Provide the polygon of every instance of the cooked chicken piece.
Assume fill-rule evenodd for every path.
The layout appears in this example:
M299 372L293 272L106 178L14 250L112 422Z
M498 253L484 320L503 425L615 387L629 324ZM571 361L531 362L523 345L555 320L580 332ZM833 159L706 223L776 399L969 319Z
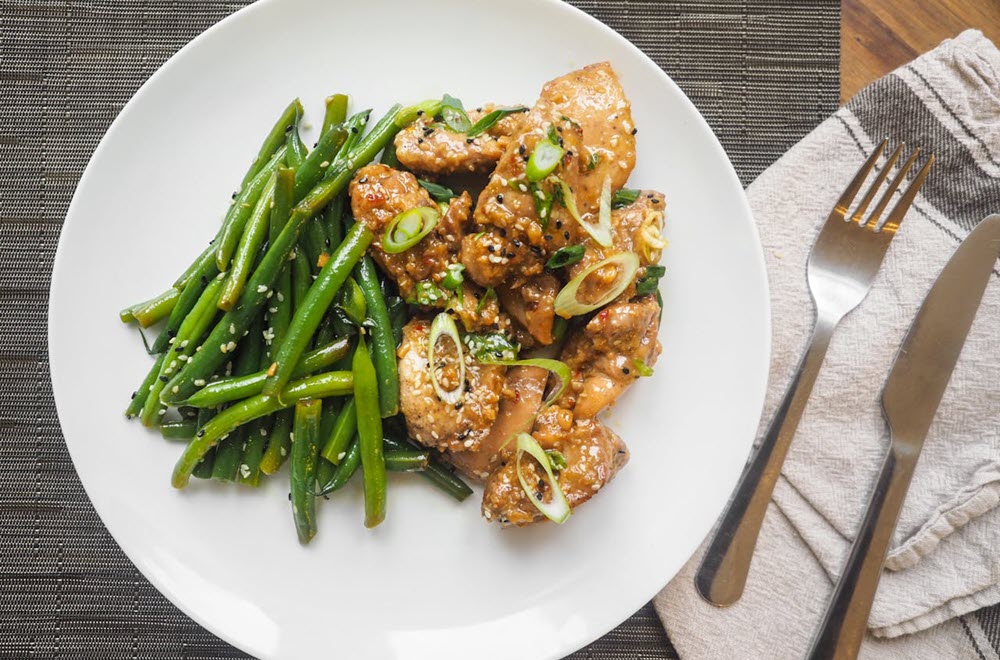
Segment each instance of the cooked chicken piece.
M483 364L467 356L463 399L458 404L447 404L438 397L431 380L431 368L437 369L438 382L446 392L458 387L458 370L454 364L454 345L446 340L439 340L437 349L443 357L438 365L431 366L427 360L430 321L415 319L404 325L402 342L397 352L400 384L401 410L405 418L410 437L428 447L454 452L477 451L497 418L500 399L505 382L505 366Z
M546 218L539 218L535 194L526 180L526 164L537 143L554 132L565 150L565 156L554 173L569 187L578 212L584 220L592 220L598 214L600 193L606 178L610 178L612 190L621 188L635 164L635 142L629 104L613 70L608 63L599 63L558 78L545 85L536 104L523 120L520 133L512 139L477 204L473 220L485 230L471 234L462 241L462 258L472 279L482 286L518 288L533 277L542 274L545 260L555 251L568 244L581 242L586 234L569 213L564 203L554 202ZM558 196L562 189L550 180L538 183L544 194ZM540 343L552 342L545 330L551 323L537 323L538 335L533 334Z
M399 254L388 254L382 250L382 241L386 227L400 213L420 207L438 208L425 189L420 186L413 175L381 164L374 164L361 168L350 185L351 206L356 220L364 223L375 235L371 250L372 255L382 268L397 282L401 295L408 300L414 300L416 283L429 280L437 286L448 273L448 266L457 262L461 238L464 234L471 208L471 199L468 194L452 199L447 211L433 230L416 245ZM441 306L446 302L442 295Z
M574 277L587 268L617 253L634 252L639 256L641 269L636 277L616 300L627 301L635 296L635 281L643 275L646 266L658 264L666 242L662 235L665 205L663 194L653 191L643 190L633 204L612 211L613 240L611 248L603 248L588 236L583 243L586 249L583 259L569 268L569 277ZM596 299L617 276L617 268L608 268L596 271L582 283L577 295L579 300L586 302L592 298Z
M516 366L508 370L497 417L488 433L481 441L477 450L448 454L450 462L469 477L479 480L485 480L502 460L513 453L515 446L514 439L518 433L530 431L541 406L549 374L547 370L536 367Z
M618 436L596 419L574 418L572 411L554 405L540 415L532 435L543 449L560 451L566 462L566 468L557 473L557 481L571 508L575 508L592 497L627 463L629 456L627 448ZM511 456L487 479L482 507L484 518L506 524L520 526L544 519L542 515L530 501L518 478L516 460ZM533 458L527 456L522 459L521 470L528 484L537 484L534 495L545 501L551 501L551 492L545 479L545 474Z
M559 401L559 405L573 410L577 418L592 418L616 400L640 375L640 369L654 365L661 348L658 338L660 307L654 296L650 295L633 302L614 302L600 311L581 329L572 334L562 352L560 359L568 365L572 373L571 384Z
M487 173L491 171L504 152L512 136L516 134L524 117L523 112L505 116L486 132L470 139L463 133L454 132L445 127L431 126L433 118L422 117L395 136L396 155L401 164L411 171L433 175L448 175L460 173ZM467 112L472 124L493 110L496 106L489 105Z
M514 289L502 287L499 294L504 310L528 332L530 337L525 339L533 339L545 345L553 342L554 300L561 287L559 280L550 273L542 273L531 278L518 288Z

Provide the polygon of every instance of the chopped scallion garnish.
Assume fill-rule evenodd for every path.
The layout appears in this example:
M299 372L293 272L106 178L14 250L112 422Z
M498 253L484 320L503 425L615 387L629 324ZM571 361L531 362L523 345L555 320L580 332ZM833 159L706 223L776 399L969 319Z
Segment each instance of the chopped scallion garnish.
M456 323L449 313L443 312L434 317L431 327L428 342L428 358L431 382L439 399L448 404L455 404L460 401L464 393L465 373L465 365L461 341ZM442 336L450 338L455 346L455 361L458 372L458 381L453 390L444 390L437 378L438 366L436 356L436 348L438 341Z
M504 107L495 109L482 117L470 127L466 133L468 138L473 138L487 131L503 118L511 114L524 112L529 109L524 106L518 106L514 107Z
M436 202L448 202L453 198L457 195L449 188L436 183L418 179L418 184L425 189Z
M440 112L441 117L447 127L454 132L466 133L471 129L472 125L461 101L461 100L446 94L442 97Z
M624 291L634 278L639 268L640 261L638 255L630 252L616 254L590 266L576 276L560 291L555 300L555 313L564 318L568 318L591 312L609 303ZM587 278L595 272L608 266L615 266L618 270L617 277L601 296L595 303L581 303L577 297L579 288Z
M441 219L440 209L428 207L419 207L399 213L387 226L383 235L382 248L386 253L393 254L404 252L418 243L431 232Z
M585 246L577 244L563 247L556 251L546 263L546 267L550 269L556 269L568 266L578 262L582 259L585 253Z
M547 518L558 524L565 522L571 514L571 509L554 474L549 456L532 436L526 433L521 433L517 437L516 470L520 484L526 495L535 507ZM538 483L529 484L522 471L522 456L526 453L533 457L542 468L546 476L545 481L551 493L551 498L549 502L544 502L544 494L537 489Z
M641 193L641 191L636 189L623 188L615 192L611 200L611 205L612 209L618 209L630 205L636 201Z
M539 182L554 171L560 163L565 153L564 148L559 144L558 139L555 140L551 137L547 137L537 142L526 165L526 176L529 182Z

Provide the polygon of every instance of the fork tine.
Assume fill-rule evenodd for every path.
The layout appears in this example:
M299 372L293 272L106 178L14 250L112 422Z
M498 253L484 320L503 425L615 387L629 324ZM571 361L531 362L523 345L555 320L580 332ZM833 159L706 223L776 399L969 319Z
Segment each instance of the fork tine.
M846 217L848 208L884 150L888 142L887 138L880 143L866 161L860 168L834 207L834 213L839 214L842 218Z
M876 229L881 216L890 201L892 196L904 180L914 163L921 153L921 148L917 148L900 168L895 176L891 181L888 187L882 195L868 220L862 222L861 226L870 226L871 229Z
M893 233L897 231L906 213L909 209L916 195L923 184L935 159L932 153L903 193L901 198L893 208L881 230Z
M864 226L864 215L870 204L881 187L883 183L901 155L902 151L905 147L905 143L901 143L892 154L869 187L858 206L851 217L851 221L856 222Z

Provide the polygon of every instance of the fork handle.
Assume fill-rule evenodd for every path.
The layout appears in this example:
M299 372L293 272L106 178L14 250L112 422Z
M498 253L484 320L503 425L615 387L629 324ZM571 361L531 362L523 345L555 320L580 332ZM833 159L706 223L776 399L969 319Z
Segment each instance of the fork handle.
M808 347L763 439L750 458L705 554L695 578L696 587L703 599L716 606L728 606L738 601L743 592L760 529L780 471L827 351L833 331L840 319L819 315Z
M853 660L857 657L863 638L886 556L906 495L916 463L890 448L869 501L866 513L821 624L813 640L807 660Z

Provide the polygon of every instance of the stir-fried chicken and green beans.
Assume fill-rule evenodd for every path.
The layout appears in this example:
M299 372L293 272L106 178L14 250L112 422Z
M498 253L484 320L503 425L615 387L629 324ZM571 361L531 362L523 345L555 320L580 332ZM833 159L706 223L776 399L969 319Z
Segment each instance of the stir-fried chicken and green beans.
M600 62L546 83L533 107L486 104L469 110L453 96L393 109L368 129L369 110L347 117L347 97L329 97L320 138L310 151L299 136L302 107L296 100L280 115L244 176L215 239L166 292L121 311L122 321L161 329L147 349L156 358L125 413L187 444L173 471L172 484L183 489L192 477L255 486L289 462L289 498L298 538L306 543L317 533L317 499L329 497L360 471L367 527L378 525L386 515L387 471L412 471L461 502L472 492L459 475L484 484L483 517L507 525L566 520L574 508L600 491L629 459L626 444L597 418L636 380L650 374L657 358L664 198L657 192L624 188L636 161L635 134L629 103L611 65Z

